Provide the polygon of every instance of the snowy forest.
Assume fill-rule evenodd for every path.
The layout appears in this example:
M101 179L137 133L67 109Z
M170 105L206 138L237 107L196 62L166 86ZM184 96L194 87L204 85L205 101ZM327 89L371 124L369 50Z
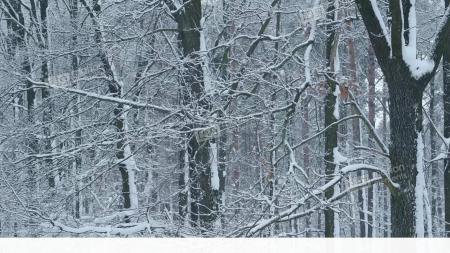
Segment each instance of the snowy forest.
M0 237L450 237L450 7L450 0L0 0Z

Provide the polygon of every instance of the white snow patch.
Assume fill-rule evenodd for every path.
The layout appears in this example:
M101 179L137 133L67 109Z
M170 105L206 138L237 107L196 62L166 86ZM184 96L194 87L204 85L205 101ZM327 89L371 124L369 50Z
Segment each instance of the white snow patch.
M408 28L409 34L408 39L409 42L407 46L404 36L401 36L402 40L402 52L403 60L409 68L412 75L416 80L420 79L425 74L432 72L434 66L434 62L430 60L417 59L417 25L415 5L416 1L415 0L411 0L411 5L408 16L409 22L409 30ZM404 34L404 28L402 28L402 34ZM404 11L402 8L402 12Z
M308 41L311 42L307 47L304 54L305 70L305 83L311 84L311 66L310 57L313 46L313 43L312 43L315 39L316 27L316 14L314 11L313 17L314 17L311 23L311 27L310 32L308 37ZM314 8L318 6L320 0L316 0L314 4Z
M124 161L121 162L126 166L126 168L128 176L129 184L130 190L129 188L130 200L130 208L133 209L138 209L138 193L136 183L135 175L135 171L138 171L138 167L137 167L134 155L131 151L131 149L129 143L126 143L124 147ZM129 106L125 106L125 111L122 115L124 122L124 131L126 134L129 130L128 126L127 113L129 108L126 108Z
M335 107L334 106L333 116L336 118L334 119L338 119L340 118L339 111L339 102L340 90L338 85L336 85L335 90L333 93L333 94L336 98Z
M210 142L210 153L211 173L211 186L213 190L219 190L220 185L220 181L218 167L218 157L217 144L212 142Z
M336 53L334 61L334 71L336 75L340 73L340 65L339 48L339 40L338 38L336 42L338 45L336 45Z
M339 214L338 212L334 212L334 229L333 234L334 238L339 238L340 236L340 227ZM337 184L335 187L335 191L337 187L338 188Z
M206 46L205 25L205 17L202 17L200 21L200 54L202 61L203 80L204 82L205 91L208 95L213 90L212 81L208 67L208 51Z
M417 141L417 171L418 173L416 177L415 196L415 200L416 208L415 212L416 226L416 237L424 237L424 202L425 178L423 169L424 149L424 145L421 131L420 133L419 131Z
M334 147L336 148L333 148L333 152L334 162L336 164L340 164L345 162L349 159L348 158L344 156L339 152L338 147Z
M412 51L407 50L407 51L403 53L403 59L409 68L410 71L413 77L417 80L419 79L426 74L427 74L433 71L434 67L434 62L430 60L426 59L422 60L423 59L416 59L414 51L414 55Z

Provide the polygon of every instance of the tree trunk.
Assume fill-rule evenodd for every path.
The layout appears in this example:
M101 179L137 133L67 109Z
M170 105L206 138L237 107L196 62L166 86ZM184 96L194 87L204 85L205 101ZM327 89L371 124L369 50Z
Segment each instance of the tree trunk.
M431 162L431 169L430 178L431 186L430 184L431 192L431 212L433 228L433 235L437 235L439 220L436 219L437 215L438 215L437 208L438 203L437 198L439 190L439 181L438 173L439 175L438 166L438 161L433 161L435 162ZM436 139L436 132L431 125L437 123L434 111L436 108L436 102L437 102L435 89L436 90L435 80L433 79L430 83L430 95L429 110L429 114L431 121L429 125L430 133L429 137L430 139L430 160L435 158L438 153Z
M337 121L337 113L339 109L336 102L338 98L339 87L335 80L337 68L336 67L338 59L337 51L338 49L339 36L337 34L333 25L327 25L327 42L326 47L327 67L329 71L327 74L327 94L325 98L325 106L324 110L325 118L325 127L329 126ZM338 138L337 140L338 127L335 123L325 134L325 155L324 159L325 165L326 182L332 179L336 169L336 165L334 161L334 153L337 146ZM334 211L330 208L326 208L324 212L325 218L325 237L334 237L335 223L335 216ZM327 19L331 21L335 20L336 7L334 0L328 0ZM325 191L325 198L328 199L334 196L334 189L331 187Z
M125 209L138 209L138 201L137 190L135 180L135 172L136 166L134 156L131 150L127 134L128 128L128 124L127 113L123 104L119 104L113 109L114 119L114 124L117 135L117 138L115 154L118 161L118 166L122 180L122 195L123 201L121 206ZM113 97L120 98L123 92L123 83L118 79L119 77L115 70L114 62L110 58L104 48L103 41L103 35L97 19L98 15L101 11L101 7L97 1L91 11L85 0L81 0L81 2L88 11L95 28L95 41L99 49L98 56L102 64L102 67L105 73L109 78L108 87L108 91ZM129 217L125 216L125 222L129 222L131 221Z
M387 143L388 131L387 123L388 115L387 111L388 105L388 94L387 85L385 81L383 84L383 95L382 99L383 109L383 138L383 143ZM383 220L384 226L381 226L385 229L384 230L383 236L387 238L390 234L389 232L390 228L389 221L389 213L385 210L389 210L389 193L388 189L384 188L383 201Z
M6 16L11 19L7 21L11 29L10 48L10 52L14 55L18 52L17 50L24 52L23 58L19 59L21 62L21 74L25 77L30 77L32 68L30 60L28 56L27 49L25 27L26 25L20 2L16 1L9 1L9 3L5 5L7 12ZM26 195L26 203L29 208L33 208L36 202L35 196L36 186L36 174L37 170L34 163L30 163L27 170L26 181L27 194ZM25 91L28 124L33 125L35 120L34 117L35 95L35 91L31 82L27 80L25 80L26 93ZM31 154L37 154L38 148L38 141L35 135L32 133L27 136L28 140L27 144ZM31 216L28 221L29 234L32 236L36 236L36 232L33 226L34 222ZM17 101L20 107L23 105L22 93L21 91ZM20 109L14 110L15 118L18 119ZM16 222L14 225L16 231Z
M415 80L411 78L403 78L410 73L402 73L400 69L394 79L392 76L387 79L389 87L390 105L389 103L391 138L390 152L391 170L390 175L393 181L400 185L400 189L391 195L391 211L392 233L392 237L415 237L415 213L416 209L415 200L415 193L417 170L417 145L418 135L422 130L422 99L423 91L416 88Z
M41 91L42 101L45 105L43 111L43 120L44 126L43 130L44 136L44 153L50 153L52 150L52 146L50 137L51 133L51 126L53 105L50 96L50 88L42 88ZM44 54L46 53L45 50L48 50L49 43L48 39L47 16L48 0L39 0L40 20L40 31L41 33L39 37L40 47ZM52 170L52 159L47 157L44 161L44 165L47 170L50 171L48 177L48 183L50 188L54 188L56 183L55 180L55 174ZM41 81L47 83L49 79L49 66L48 62L45 58L41 63Z
M309 102L306 98L302 102L302 129L301 133L302 139L306 139L308 137L309 131ZM303 167L305 170L308 176L310 176L311 162L311 153L310 149L309 144L305 144L303 148ZM306 216L305 219L305 231L306 229L305 237L311 237L310 228L311 230L311 220L310 216ZM308 203L306 207L306 209L310 209L310 204Z
M444 109L444 137L449 139L450 135L450 47L447 43L443 56L443 85L444 93L443 97ZM450 155L444 162L444 191L445 213L445 236L450 238ZM450 4L450 0L445 0L445 5L447 8Z
M351 82L349 85L349 89L358 97L360 95L360 91L358 85L357 74L356 55L356 51L353 38L350 37L347 42L348 51L349 57L349 67ZM358 199L357 203L358 203L359 217L360 237L365 237L366 234L365 227L364 200L364 190L360 188L357 192ZM352 139L353 145L357 146L361 145L361 134L360 121L359 117L352 120ZM362 171L357 171L357 177L359 181L362 181ZM348 29L351 33L352 29L353 31L351 21L348 21L347 24ZM354 107L352 107L352 114L359 114L358 110ZM351 228L354 229L354 226Z
M215 139L203 131L191 132L196 128L204 128L209 126L197 123L189 123L186 130L191 131L188 135L188 144L187 151L189 162L189 169L190 191L192 199L191 210L191 219L194 226L200 225L203 228L210 229L217 216L216 210L218 201L216 198L220 195L213 193L212 170L212 161L218 157L211 156L210 151L212 146L217 145ZM184 0L185 5L184 10L175 17L178 24L179 36L178 36L184 59L184 70L181 76L182 92L182 97L184 105L195 104L204 111L202 113L210 112L211 106L205 95L205 88L203 72L200 53L201 39L200 34L202 14L202 7L201 0L196 0L190 1Z
M368 118L371 125L375 128L375 57L373 49L371 45L369 45L368 54L368 59L369 63L368 64ZM367 189L367 203L368 209L367 207L368 215L367 213L368 220L366 221L368 224L367 237L373 237L374 212L374 189L371 184ZM369 136L369 147L375 148L375 142L371 134ZM373 173L369 171L368 174L368 180L371 180L373 177Z
M78 43L78 4L78 0L70 0L69 4L70 20L72 29L72 33L71 50L75 51L75 49ZM80 125L79 107L80 100L80 96L75 94L75 102L73 106L73 114L75 115L71 126L80 128L80 129L75 132L74 139L74 146L77 147L81 146L82 142L82 131ZM80 188L80 183L77 179L74 183L75 187L74 214L75 219L79 219L81 217L82 207ZM71 70L72 72L70 76L72 81L72 85L76 88L78 88L78 78L79 58L77 53L73 53L71 56ZM82 159L82 153L76 155L73 165L73 172L75 179L81 173Z

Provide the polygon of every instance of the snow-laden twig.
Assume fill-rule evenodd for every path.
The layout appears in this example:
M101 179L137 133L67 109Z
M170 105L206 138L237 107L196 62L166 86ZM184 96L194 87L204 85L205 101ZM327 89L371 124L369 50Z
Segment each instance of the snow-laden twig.
M351 164L353 165L348 165L339 170L339 172L329 181L325 184L311 191L311 193L308 193L303 197L292 207L272 217L267 219L261 220L251 227L246 234L248 236L252 236L273 223L292 214L301 207L305 205L308 200L314 196L318 195L322 195L325 191L331 187L333 187L343 179L346 174L353 172L364 170L375 172L381 176L383 182L393 194L401 187L392 181L389 176L387 171L371 165L363 164Z
M84 96L100 100L101 101L127 105L134 108L144 108L153 109L159 112L168 113L176 111L175 109L171 109L160 106L132 101L120 98L102 95L77 89L59 86L44 82L36 81L32 79L27 77L27 80L34 84L34 85L47 87L64 91Z

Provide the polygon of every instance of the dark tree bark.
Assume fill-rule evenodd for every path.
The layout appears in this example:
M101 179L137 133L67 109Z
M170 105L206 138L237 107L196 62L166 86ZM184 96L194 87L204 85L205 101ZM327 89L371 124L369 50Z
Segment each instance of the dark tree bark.
M1 0L7 10L6 15L9 18L6 24L10 27L9 46L10 54L15 56L18 51L27 52L26 27L24 16L20 2L16 1ZM31 70L32 68L30 60L26 52L19 60L21 63L21 74L23 75L26 89L25 92L28 124L33 125L35 121L34 114L35 98L36 94L33 85L30 81L24 79L31 76ZM37 173L34 163L30 163L27 172L27 177L26 188L27 186L26 203L29 208L34 208L36 203L35 195L35 191L37 187L36 183ZM38 150L38 141L36 135L32 133L27 136L28 140L28 144L27 144L31 154L37 154ZM28 226L30 226L30 236L36 236L36 230L33 226L36 224L31 216L28 222ZM20 92L18 96L19 97L18 102L19 106L23 106L22 92ZM18 224L14 223L14 230L17 231ZM20 112L19 115L15 115L15 118L19 118Z
M432 122L430 122L429 127L430 131L429 135L430 141L430 160L436 158L437 152L436 133L431 125L432 124L436 123L436 119L434 111L436 106L436 92L435 94L436 87L434 77L430 84L430 94L429 111L429 115ZM438 173L439 173L438 169L438 161L431 162L431 179L430 177L431 183L431 210L432 218L433 236L436 231L437 226L435 226L436 220L436 215L438 215L437 208L438 203L437 198L439 182Z
M78 42L78 14L79 10L78 4L78 0L70 0L69 3L70 20L72 29L72 35L71 48L74 52ZM78 77L77 73L79 66L79 58L77 53L71 54L71 76L73 83L72 85L76 88L78 87L77 82ZM78 181L75 184L75 194L74 217L78 220L81 216L81 210L82 210L80 198L81 196ZM82 159L81 153L75 157L74 172L75 176L81 173ZM75 95L75 103L73 107L75 118L76 125L80 124L79 110L78 105L80 101L78 95ZM82 130L81 128L75 132L74 141L75 148L81 146L82 142Z
M391 195L391 208L392 236L397 237L411 237L415 236L415 191L417 171L417 141L418 135L422 130L422 103L423 89L411 88L416 82L410 78L404 80L404 76L408 76L408 72L398 69L400 75L387 77L389 87L390 105L389 103L390 115L391 143L390 149L391 171L391 177L395 182L399 183L402 190Z
M50 137L51 133L51 127L53 104L50 97L50 88L42 88L41 90L42 102L46 104L43 110L43 120L44 126L43 130L45 138L44 141L44 153L50 153L52 149ZM48 50L48 37L47 18L48 0L39 0L39 11L40 15L39 28L40 34L38 35L39 45L44 54L47 53L44 51ZM53 171L52 173L52 159L47 157L44 161L45 168L50 171L48 177L48 183L50 188L55 188L55 176ZM48 62L45 58L41 63L41 81L47 83L49 78L49 67ZM34 18L36 21L37 19L36 14Z
M334 151L337 147L338 138L337 140L338 126L334 124L337 120L335 113L340 108L336 108L336 99L337 101L336 91L339 87L335 80L335 67L338 47L339 37L333 25L329 24L327 27L327 41L326 46L327 68L329 70L326 75L327 81L327 93L325 99L325 106L324 110L325 118L325 126L333 125L325 134L325 158L324 156L326 180L327 182L332 179L335 172L336 166L334 159ZM324 212L325 218L325 237L334 237L334 211L330 208L326 208ZM336 9L334 0L329 0L327 10L327 18L330 22L335 20ZM330 188L325 191L325 198L328 199L334 196L334 188Z
M193 227L199 225L203 228L208 229L212 227L213 222L217 217L217 210L220 195L219 191L214 192L212 181L212 174L210 148L211 144L217 146L215 137L206 136L201 132L194 132L193 129L208 126L198 123L188 123L186 129L189 133L187 150L189 162L189 188L192 200L191 207L191 219ZM211 110L210 102L205 98L206 92L205 91L201 57L199 53L200 49L200 35L202 12L201 0L184 1L185 6L183 10L176 13L175 17L178 27L178 40L183 54L184 70L181 74L180 79L182 86L182 101L184 105L197 106L201 111L200 113L204 115ZM171 1L165 1L170 9L177 10Z
M20 2L14 1L2 0L4 5L7 10L6 15L8 19L7 24L10 29L9 40L8 38L9 50L11 55L15 55L18 49L26 53L26 39L25 21ZM26 79L25 83L26 91L27 113L29 122L32 123L34 122L34 111L33 109L35 101L35 91L32 87L32 83ZM27 54L25 54L21 60L21 71L24 76L29 77L31 72L31 64ZM36 145L35 141L30 142L32 150L36 150ZM19 105L22 105L22 95L19 95Z
M443 97L444 107L444 137L449 139L450 135L450 48L447 38L447 42L443 56L443 85L444 93ZM444 162L444 184L445 218L445 233L446 237L450 237L450 156ZM450 0L445 0L445 6L449 9Z
M388 98L387 85L384 81L383 86L383 95L382 99L383 109L383 123L382 121L383 127L382 126L383 131L383 143L387 143L388 131L387 123L388 115L387 111L388 105ZM387 237L389 236L389 232L390 226L388 221L389 215L388 216L389 204L389 193L388 189L384 188L383 189L383 193L384 191L383 198L383 216L384 226L382 226L384 229L383 237Z

